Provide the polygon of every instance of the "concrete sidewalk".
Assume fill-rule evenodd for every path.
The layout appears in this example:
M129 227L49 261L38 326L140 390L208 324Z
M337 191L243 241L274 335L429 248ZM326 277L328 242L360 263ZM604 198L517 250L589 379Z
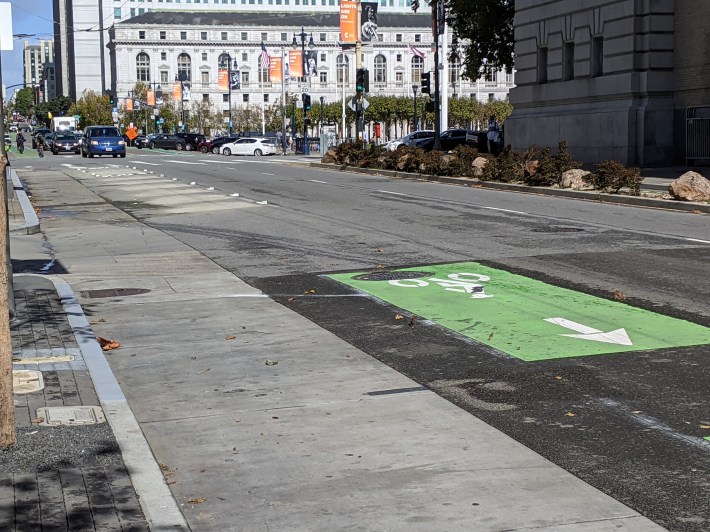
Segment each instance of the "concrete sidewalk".
M46 260L74 290L97 335L120 342L123 346L105 354L111 369L125 396L139 426L114 435L125 452L126 441L142 431L151 447L141 454L135 450L122 454L146 516L160 515L159 500L142 495L148 487L140 473L157 465L192 530L479 530L651 531L663 529L462 410L262 294L188 246L133 219L84 187L79 180L100 179L110 196L111 178L120 174L122 186L131 178L145 187L158 178L137 170L106 168L91 177L77 169L22 171L20 177L31 185L35 205L40 208L41 235L12 234L12 258L32 264ZM177 183L173 193L184 198L191 187ZM108 377L90 372L95 384Z

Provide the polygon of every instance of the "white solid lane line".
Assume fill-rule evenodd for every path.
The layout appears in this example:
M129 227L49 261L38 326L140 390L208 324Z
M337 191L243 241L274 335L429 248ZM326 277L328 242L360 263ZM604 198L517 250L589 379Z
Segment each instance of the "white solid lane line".
M528 213L524 212L506 209L490 207L486 207L485 206L481 207L481 208L489 210L512 213L525 215L529 215Z
M197 161L200 161L206 163L227 164L242 164L242 163L238 161L222 160L213 160L215 159L209 160L203 160L201 159Z
M328 184L328 183L324 181L314 180L309 180L310 182L324 184Z
M710 241L701 240L699 239L688 238L685 240L692 242L707 244L710 244Z
M193 165L204 165L207 163L201 162L189 162L181 160L164 160L164 162L168 162L180 164Z
M140 161L134 161L135 164L151 165L156 166L160 166L160 164L159 163L155 163Z
M262 172L261 175L271 176L275 176L275 174L267 173Z
M406 194L395 192L382 190L378 190L375 192L379 192L381 193L394 195L401 196L409 196Z

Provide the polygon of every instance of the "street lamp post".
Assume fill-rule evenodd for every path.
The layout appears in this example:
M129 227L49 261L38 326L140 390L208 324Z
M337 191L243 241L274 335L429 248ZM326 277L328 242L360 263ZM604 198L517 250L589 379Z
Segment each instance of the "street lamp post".
M183 95L184 87L182 77L176 74L175 81L180 83L180 92L181 114L181 124L182 124L181 128L183 133L185 132L185 122L184 99Z
M414 131L418 130L417 106L417 97L418 85L414 84L412 87L414 95Z
M226 54L227 56L227 61L228 73L227 77L228 87L228 95L229 117L229 135L231 136L233 132L232 105L232 58L230 54ZM238 66L235 58L233 65L234 65L234 71L238 73Z
M298 48L297 36L301 38L302 66L303 83L307 79L308 75L307 68L307 62L305 49L306 43L306 38L308 35L302 26L302 30L300 34L294 34L292 43L292 47L294 50ZM309 155L310 153L307 137L307 111L304 104L303 120L304 122L303 155ZM309 49L313 49L315 46L312 33L311 32L308 44Z
M320 135L322 139L323 133L323 110L325 98L324 96L320 96Z

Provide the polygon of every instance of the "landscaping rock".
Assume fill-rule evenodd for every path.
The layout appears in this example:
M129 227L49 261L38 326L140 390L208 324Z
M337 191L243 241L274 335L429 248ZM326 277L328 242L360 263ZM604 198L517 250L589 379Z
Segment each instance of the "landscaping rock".
M483 176L485 167L488 163L487 159L483 157L477 157L472 163L474 177L479 178Z
M702 202L710 201L710 181L700 174L690 171L684 174L674 181L669 186L669 192L673 198L681 201Z
M456 161L457 161L457 157L454 155L448 154L441 156L441 160L444 165L448 165Z
M580 169L573 169L567 171L562 174L560 185L561 188L569 188L575 190L581 190L589 187L589 184L586 180L587 176L591 176L591 172Z
M398 170L402 171L407 167L408 161L411 157L411 155L407 154L406 154L400 158L397 163L396 166Z
M537 174L540 165L540 161L538 160L531 160L533 161L528 161L525 165L525 171L526 175L531 176L533 176Z

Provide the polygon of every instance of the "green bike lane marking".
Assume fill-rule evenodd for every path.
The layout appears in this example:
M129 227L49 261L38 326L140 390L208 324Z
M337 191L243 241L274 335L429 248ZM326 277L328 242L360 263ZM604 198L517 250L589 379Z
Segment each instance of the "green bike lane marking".
M397 280L364 280L363 276L378 276L377 272L328 275L333 279L486 345L525 361L533 361L710 344L710 329L693 323L563 288L508 272L484 266L474 262L397 269L396 272L424 272L420 277Z

